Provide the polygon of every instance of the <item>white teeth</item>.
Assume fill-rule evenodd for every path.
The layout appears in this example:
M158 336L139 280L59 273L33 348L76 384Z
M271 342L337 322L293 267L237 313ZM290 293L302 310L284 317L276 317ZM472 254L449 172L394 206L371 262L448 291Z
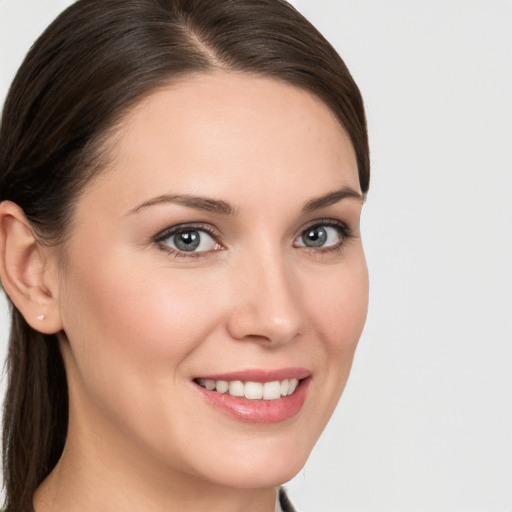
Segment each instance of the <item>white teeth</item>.
M246 398L255 400L260 399L263 397L263 384L255 382L246 382L244 388L244 394Z
M299 381L296 379L291 379L289 380L288 389L288 395L291 395L296 389L298 385Z
M278 381L274 381L272 382L268 382L263 385L263 399L268 400L275 400L281 398L281 383Z
M244 384L240 381L230 381L229 384L228 388L228 392L231 396L235 396L240 397L244 396Z
M214 380L207 379L204 381L204 385L207 389L211 390L214 390L216 387L216 383Z
M225 393L227 392L229 387L229 383L227 381L217 380L216 383L216 391L220 393Z
M198 379L197 383L201 386L209 390L214 390L219 393L226 393L232 396L239 397L244 397L251 400L276 400L282 397L291 395L296 389L299 383L299 379L286 379L282 381L274 381L263 383L248 381L250 382L203 379Z

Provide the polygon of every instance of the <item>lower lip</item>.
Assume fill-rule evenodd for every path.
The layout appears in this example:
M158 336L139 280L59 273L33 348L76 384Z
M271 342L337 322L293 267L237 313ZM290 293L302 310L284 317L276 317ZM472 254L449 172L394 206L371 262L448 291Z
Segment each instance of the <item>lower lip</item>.
M228 394L224 394L212 391L195 384L197 388L209 403L219 409L224 413L240 421L249 423L266 424L279 423L291 418L299 413L306 399L310 378L306 378L301 380L293 394L276 400L251 400L241 397L234 397Z

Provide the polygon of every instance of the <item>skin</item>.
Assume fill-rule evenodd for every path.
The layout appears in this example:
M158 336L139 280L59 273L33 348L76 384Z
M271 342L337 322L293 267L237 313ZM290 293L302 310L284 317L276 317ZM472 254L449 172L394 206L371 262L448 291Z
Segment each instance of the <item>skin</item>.
M69 383L70 399L69 435L63 457L35 495L35 511L191 511L272 512L276 486L290 479L300 470L332 413L346 383L367 312L368 279L359 226L362 201L354 151L348 137L329 109L312 94L274 80L235 73L220 72L191 78L151 94L126 116L111 141L114 157L108 168L83 193L76 204L72 233L63 248L37 248L41 255L38 269L45 286L46 329L58 330ZM192 379L201 375L257 368L272 369L303 367L312 372L307 397L299 413L283 422L267 425L242 422L223 413L203 399ZM205 251L180 256L154 238L165 229L183 223L196 223L215 231L211 239L203 235ZM163 195L185 194L225 201L232 207L232 214L212 212L171 202L139 206ZM324 221L344 223L351 235L332 227L329 247L311 248L301 244L303 230ZM308 201L348 187L353 194L324 207L303 211ZM10 232L21 221L10 208ZM26 316L37 326L35 306ZM66 265L57 267L63 256Z

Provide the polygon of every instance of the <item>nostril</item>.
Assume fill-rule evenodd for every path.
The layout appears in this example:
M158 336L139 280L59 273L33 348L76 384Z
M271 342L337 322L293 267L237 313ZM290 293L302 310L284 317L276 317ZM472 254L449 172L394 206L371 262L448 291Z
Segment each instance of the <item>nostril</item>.
M294 283L298 282L290 274L290 269L284 264L279 256L272 252L272 254L263 254L257 259L251 258L240 270L236 291L233 296L234 307L229 316L228 325L228 330L231 337L237 340L249 340L270 343L278 345L291 341L299 334L302 328L303 316L300 310L300 295L295 288Z
M260 312L244 312L238 311L232 313L227 327L229 335L234 339L240 341L249 341L262 342L272 344L284 344L289 342L296 338L300 333L300 318L266 317Z

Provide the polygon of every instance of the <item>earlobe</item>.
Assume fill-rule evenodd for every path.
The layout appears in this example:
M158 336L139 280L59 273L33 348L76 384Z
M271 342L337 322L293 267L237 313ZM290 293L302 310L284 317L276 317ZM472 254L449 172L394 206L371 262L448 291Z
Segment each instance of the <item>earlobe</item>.
M12 201L5 201L0 204L0 276L4 289L30 326L36 330L46 334L53 334L62 330L62 326L57 299L57 284L54 274L50 271L46 248L39 243L22 209Z

